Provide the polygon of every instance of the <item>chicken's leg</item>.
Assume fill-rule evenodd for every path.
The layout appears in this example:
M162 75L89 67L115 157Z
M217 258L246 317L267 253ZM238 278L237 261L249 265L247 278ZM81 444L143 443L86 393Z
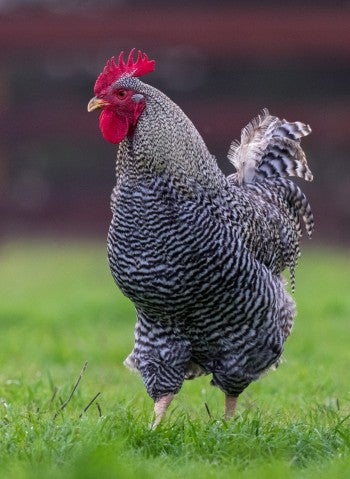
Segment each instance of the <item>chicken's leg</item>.
M226 395L225 398L225 419L227 420L231 419L234 415L236 410L237 400L238 398L235 396L230 395Z
M154 429L158 426L162 419L165 415L167 409L175 395L173 393L169 393L155 401L154 408L155 419L151 427L153 429Z

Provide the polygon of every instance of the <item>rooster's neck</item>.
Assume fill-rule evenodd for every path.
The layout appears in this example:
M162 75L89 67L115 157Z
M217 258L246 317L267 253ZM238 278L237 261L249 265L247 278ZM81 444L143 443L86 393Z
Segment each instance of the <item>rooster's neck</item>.
M224 176L219 168L215 158L211 155L198 131L182 110L167 97L150 86L152 93L147 100L147 108L141 116L136 129L132 138L126 139L120 147L117 163L117 169L130 177L139 175L146 176L163 174L172 179L181 187L189 188L193 185L199 185L212 192L222 190L225 180Z

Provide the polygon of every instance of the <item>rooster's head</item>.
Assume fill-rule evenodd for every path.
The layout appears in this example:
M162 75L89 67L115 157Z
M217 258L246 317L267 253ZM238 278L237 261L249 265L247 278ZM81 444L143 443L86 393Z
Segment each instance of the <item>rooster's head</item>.
M114 144L118 144L127 136L132 135L138 120L146 105L146 100L144 96L136 91L125 87L125 78L130 77L139 77L153 71L155 67L155 60L149 60L146 54L139 51L135 63L133 59L135 49L131 49L127 61L124 60L124 52L120 53L117 65L113 56L108 62L102 72L97 78L94 89L95 96L90 101L87 108L89 112L98 109L103 109L100 118L100 128L104 138Z

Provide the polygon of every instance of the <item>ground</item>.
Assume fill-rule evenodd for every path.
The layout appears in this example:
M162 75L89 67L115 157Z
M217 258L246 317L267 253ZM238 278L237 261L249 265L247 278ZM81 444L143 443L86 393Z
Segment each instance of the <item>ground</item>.
M131 349L135 314L132 306L121 294L114 285L107 266L105 246L99 243L70 241L63 242L25 240L18 242L4 242L0 248L0 326L0 476L11 479L59 477L72 478L199 478L203 479L235 477L244 478L346 478L350 476L350 403L349 380L350 354L350 257L349 253L313 247L304 252L297 271L296 290L298 317L284 354L285 360L276 372L271 372L248 389L241 397L236 418L230 422L222 420L223 398L220 392L209 385L209 377L187 382L172 405L167 420L155 432L149 429L152 406L139 377L124 369L122 362ZM64 407L86 361L88 364L72 397Z

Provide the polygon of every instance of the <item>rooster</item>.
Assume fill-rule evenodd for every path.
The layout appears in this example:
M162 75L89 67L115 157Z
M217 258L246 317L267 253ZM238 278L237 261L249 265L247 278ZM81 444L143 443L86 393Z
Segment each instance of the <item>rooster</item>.
M101 108L99 124L103 137L108 141L119 146L116 161L116 183L111 196L112 220L108 236L108 257L113 278L121 290L135 305L137 317L134 348L123 364L140 373L148 393L154 401L154 427L159 424L174 396L180 389L185 379L192 379L203 374L212 374L212 383L225 393L225 418L234 416L238 395L264 372L279 363L285 342L290 333L295 315L295 304L280 273L289 267L293 287L303 221L309 237L313 229L313 218L309 203L298 185L286 177L296 176L311 182L312 176L299 140L311 132L310 127L300 122L289 122L270 115L266 109L242 130L241 141L232 143L227 156L237 171L226 177L219 168L215 158L208 150L200 134L182 110L163 93L137 78L154 71L155 62L139 51L136 58L134 48L126 60L122 51L117 62L112 56L96 80L94 94L88 105L88 112Z

